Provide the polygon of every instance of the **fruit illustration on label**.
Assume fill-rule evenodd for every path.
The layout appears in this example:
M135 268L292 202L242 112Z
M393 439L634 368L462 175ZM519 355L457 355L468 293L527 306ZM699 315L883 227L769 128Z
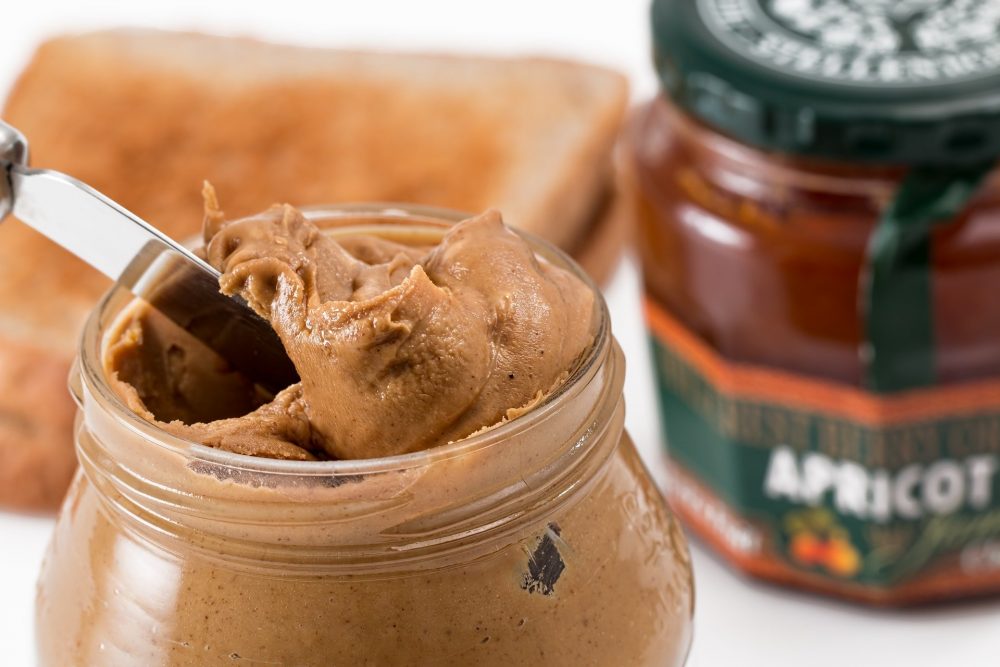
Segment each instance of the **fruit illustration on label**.
M795 563L812 568L821 568L834 575L846 578L856 575L861 568L861 556L852 543L848 531L837 523L833 514L823 507L792 512L785 516L785 528L788 535L788 552Z
M815 535L809 532L802 532L793 536L789 544L789 551L793 558L800 563L812 566L817 565L825 560L826 543Z

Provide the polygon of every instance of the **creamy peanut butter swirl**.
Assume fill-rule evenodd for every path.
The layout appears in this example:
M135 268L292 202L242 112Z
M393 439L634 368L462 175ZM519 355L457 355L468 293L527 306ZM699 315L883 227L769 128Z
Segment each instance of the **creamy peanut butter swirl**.
M302 380L271 398L230 370L215 354L149 308L136 303L111 333L105 355L106 370L133 410L178 435L239 453L289 459L377 457L416 451L453 441L522 413L558 385L592 340L593 292L575 275L542 259L492 211L456 224L434 248L405 245L370 235L333 239L291 206L275 206L262 216L229 222L224 219L210 188L206 188L205 257L222 272L220 287L226 294L238 294L273 325Z

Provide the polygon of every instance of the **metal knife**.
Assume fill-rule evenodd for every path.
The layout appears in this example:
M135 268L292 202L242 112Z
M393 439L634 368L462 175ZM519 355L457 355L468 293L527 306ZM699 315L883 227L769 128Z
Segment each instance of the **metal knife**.
M299 379L279 339L269 323L252 311L241 299L226 296L219 291L219 272L181 245L96 190L74 178L60 172L28 167L28 142L18 130L0 120L0 222L10 213L149 303L224 357L234 368L274 393Z

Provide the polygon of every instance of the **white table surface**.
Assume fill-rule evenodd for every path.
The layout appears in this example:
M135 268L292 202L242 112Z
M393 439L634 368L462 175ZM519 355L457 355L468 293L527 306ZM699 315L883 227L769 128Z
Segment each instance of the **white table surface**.
M107 0L87 3L60 0L4 2L4 37L0 41L0 91L10 84L40 38L57 32L120 25L209 30L229 34L249 34L285 41L319 45L567 55L607 64L630 74L636 99L648 96L656 87L648 60L647 0L506 0L502 2L459 0L357 0L323 3L289 0L280 3L230 0L118 3ZM875 611L775 588L741 578L696 544L692 546L696 575L696 640L688 666L851 667L890 665L959 667L1000 664L1000 600L906 612ZM52 526L52 518L0 512L0 667L26 667L34 664L32 644L34 583ZM615 331L629 362L625 391L628 408L627 427L659 481L663 479L658 426L646 346L639 311L637 270L632 260L626 258L606 292L611 308Z

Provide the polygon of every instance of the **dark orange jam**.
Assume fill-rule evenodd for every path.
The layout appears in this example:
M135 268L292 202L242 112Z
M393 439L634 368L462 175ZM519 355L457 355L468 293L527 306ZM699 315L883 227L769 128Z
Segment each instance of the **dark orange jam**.
M860 387L864 356L859 304L859 282L868 239L903 175L903 169L807 160L755 149L713 131L660 98L638 109L627 132L629 168L634 177L639 252L642 256L646 294L729 360L766 365ZM933 238L933 304L937 370L941 383L1000 376L1000 177L995 173L952 224L936 228Z

